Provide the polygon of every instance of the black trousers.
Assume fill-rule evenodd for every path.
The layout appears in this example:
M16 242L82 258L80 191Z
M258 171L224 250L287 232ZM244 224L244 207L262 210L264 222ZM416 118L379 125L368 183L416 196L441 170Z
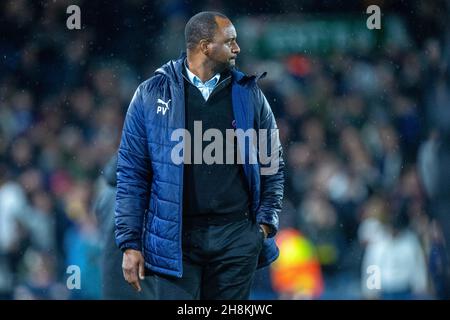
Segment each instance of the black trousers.
M251 285L257 265L258 259L264 240L264 234L257 224L247 218L242 220L221 225L205 225L201 226L191 225L183 225L183 277L179 278L157 275L158 298L165 300L227 300L231 299L244 300L249 298Z

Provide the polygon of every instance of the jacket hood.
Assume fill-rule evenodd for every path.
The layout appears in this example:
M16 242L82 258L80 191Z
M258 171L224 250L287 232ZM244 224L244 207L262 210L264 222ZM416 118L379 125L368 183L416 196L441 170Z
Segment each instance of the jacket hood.
M162 75L168 78L173 82L179 85L182 85L182 72L181 74L184 59L186 58L186 53L182 52L179 58L175 60L171 60L166 63L160 67L155 71L155 75Z

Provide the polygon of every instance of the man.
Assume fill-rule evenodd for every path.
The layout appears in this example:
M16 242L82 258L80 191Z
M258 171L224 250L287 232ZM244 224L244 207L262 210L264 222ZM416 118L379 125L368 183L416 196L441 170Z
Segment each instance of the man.
M115 208L114 201L116 193L117 178L116 180L117 155L114 155L108 162L104 168L102 178L103 186L95 200L95 204L94 209L102 238L102 253L100 259L100 264L102 280L101 282L102 290L102 298L109 300L150 300L156 298L156 286L155 279L151 277L146 278L141 284L142 292L138 293L123 281L121 264L122 258L122 254L118 248L114 245L114 216Z
M156 274L160 299L248 299L251 284L256 268L266 266L278 257L278 250L273 239L278 227L278 214L283 196L284 168L275 120L269 105L256 83L259 78L246 76L235 69L236 58L240 51L234 26L226 16L213 12L202 12L190 18L185 29L187 56L183 54L180 59L169 62L157 70L154 76L139 86L130 104L125 121L119 151L117 171L118 187L116 199L116 242L123 252L123 271L126 281L140 291L139 279L144 279L145 270ZM214 149L215 156L226 153L227 161L204 159L209 147L204 141L207 131L214 133L215 139L226 136L226 143ZM259 145L255 147L255 139L239 139L238 133L258 130ZM180 141L173 139L179 129L186 130L181 136L183 162L175 160ZM206 131L199 142L198 129ZM230 138L226 133L236 132L236 137ZM271 159L269 169L267 159Z

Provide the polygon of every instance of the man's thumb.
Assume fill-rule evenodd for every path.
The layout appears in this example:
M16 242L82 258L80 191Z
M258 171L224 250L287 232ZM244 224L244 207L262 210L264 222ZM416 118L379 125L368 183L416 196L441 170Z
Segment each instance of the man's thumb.
M143 258L139 263L139 277L142 281L144 279L145 271Z

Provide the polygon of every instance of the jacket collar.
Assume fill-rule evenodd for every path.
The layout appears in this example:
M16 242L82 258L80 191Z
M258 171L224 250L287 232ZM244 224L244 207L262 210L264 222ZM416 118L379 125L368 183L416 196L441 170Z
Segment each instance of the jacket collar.
M184 61L187 56L186 52L182 51L180 55L176 60L172 60L168 62L156 70L155 74L163 74L169 77L172 81L176 82L179 86L183 86L182 69L184 65ZM241 85L245 85L251 82L256 82L260 79L264 78L268 74L265 72L259 75L255 75L249 76L245 74L238 69L235 68L231 70L232 82Z

